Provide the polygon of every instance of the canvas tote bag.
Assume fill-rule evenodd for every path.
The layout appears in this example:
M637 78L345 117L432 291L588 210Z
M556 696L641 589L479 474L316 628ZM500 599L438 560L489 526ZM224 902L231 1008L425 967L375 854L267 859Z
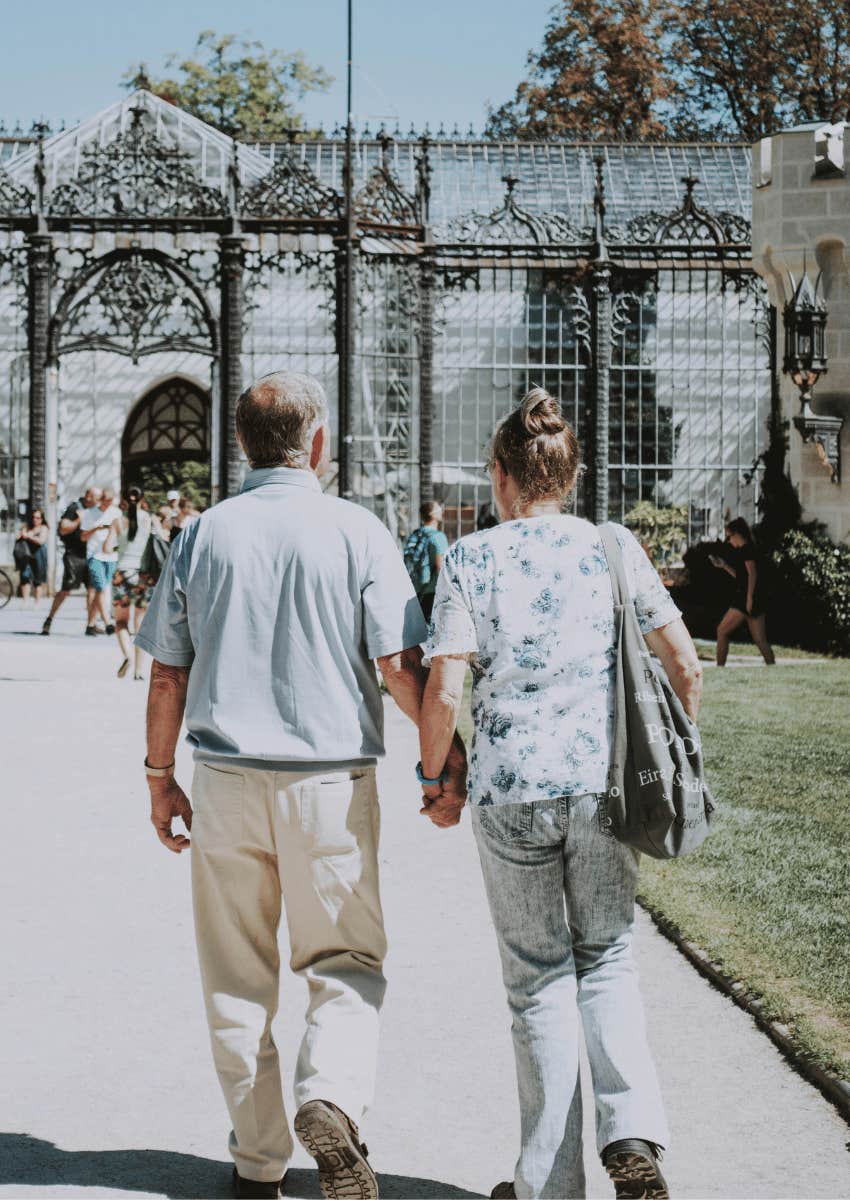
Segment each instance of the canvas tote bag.
M649 653L629 593L622 552L612 525L599 526L610 574L614 603L616 651L616 681L613 747L608 779L607 804L613 832L620 841L652 857L662 859L679 857L697 848L706 837L716 814L716 803L705 780L699 733L673 690L662 667Z

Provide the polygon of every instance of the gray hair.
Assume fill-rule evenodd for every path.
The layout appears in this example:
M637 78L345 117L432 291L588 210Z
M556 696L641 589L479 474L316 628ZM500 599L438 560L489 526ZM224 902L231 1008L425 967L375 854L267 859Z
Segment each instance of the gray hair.
M235 418L237 435L252 467L294 466L303 467L308 464L312 440L317 430L328 422L329 412L327 400L321 384L311 376L294 372L278 371L262 377L244 391L237 402Z

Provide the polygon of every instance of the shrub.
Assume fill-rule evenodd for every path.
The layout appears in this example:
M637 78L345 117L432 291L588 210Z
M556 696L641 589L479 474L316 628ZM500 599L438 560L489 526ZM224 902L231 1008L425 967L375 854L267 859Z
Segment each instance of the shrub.
M668 566L680 556L687 539L687 508L683 506L658 507L648 501L640 501L625 516L623 522L634 534L648 552L656 568Z
M682 612L685 623L693 636L713 639L720 619L728 608L734 596L734 582L727 573L716 568L711 564L709 555L714 554L726 558L729 549L723 541L699 542L689 547L684 554L684 563L686 570L686 580L681 586L671 589L671 596Z
M799 529L786 534L772 555L771 592L769 605L771 636L780 642L842 655L850 655L850 546L836 546L823 532L808 533Z

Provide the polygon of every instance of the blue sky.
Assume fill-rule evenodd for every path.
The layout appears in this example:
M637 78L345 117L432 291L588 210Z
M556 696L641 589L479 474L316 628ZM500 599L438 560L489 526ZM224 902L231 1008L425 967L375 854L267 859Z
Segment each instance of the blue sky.
M19 119L28 126L36 116L74 124L122 95L117 83L128 65L144 59L156 74L169 51L188 52L201 28L244 34L285 50L302 49L310 62L323 65L337 80L328 94L308 97L304 108L310 123L344 121L345 0L91 0L5 0L5 35L0 44L0 114L9 128ZM482 125L488 100L498 103L509 97L523 73L527 51L540 43L550 0L355 0L355 111L374 126L397 115L405 128L410 124Z

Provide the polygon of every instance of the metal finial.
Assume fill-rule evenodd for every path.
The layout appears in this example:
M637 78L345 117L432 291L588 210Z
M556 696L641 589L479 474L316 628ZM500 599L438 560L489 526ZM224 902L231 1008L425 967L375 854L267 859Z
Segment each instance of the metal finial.
M377 135L376 139L380 146L381 150L381 159L382 165L385 169L388 165L389 149L393 142L393 138L382 125Z

